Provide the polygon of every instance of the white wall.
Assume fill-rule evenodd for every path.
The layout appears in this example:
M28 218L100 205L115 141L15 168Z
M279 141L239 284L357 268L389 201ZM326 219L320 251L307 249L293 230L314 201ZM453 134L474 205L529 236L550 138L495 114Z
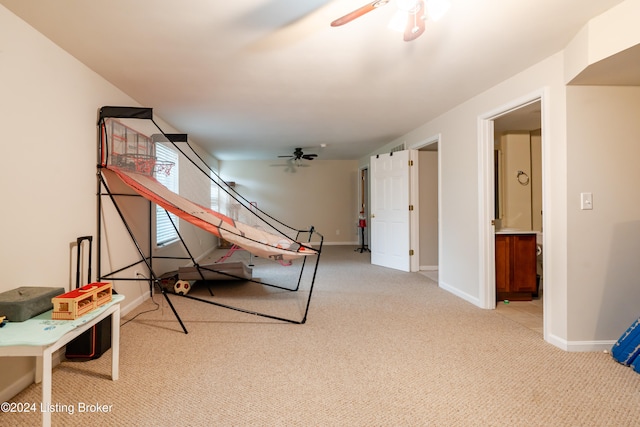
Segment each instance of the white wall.
M545 167L545 339L561 347L571 348L571 344L613 339L621 326L627 325L638 305L632 279L638 275L634 266L637 225L632 215L638 210L634 198L616 195L608 200L606 224L575 211L575 196L586 187L595 193L593 216L600 215L598 199L621 180L588 181L595 170L629 173L612 165L624 160L622 154L611 157L593 155L598 151L594 138L583 138L573 120L583 121L595 111L571 110L571 128L567 137L567 82L586 65L640 42L640 29L634 19L640 9L640 0L628 0L589 24L586 36L581 33L564 52L552 56L388 144L391 148L405 142L410 146L438 134L441 160L441 251L439 279L444 288L482 307L483 266L479 255L483 225L479 221L482 204L478 185L480 161L478 119L503 106L534 93L543 93L543 155ZM136 105L135 101L101 78L0 6L0 75L1 86L0 127L4 141L4 161L0 173L0 186L4 200L0 260L3 276L0 291L26 285L71 287L74 276L71 266L76 236L96 233L95 215L96 113L101 105ZM283 219L295 226L315 225L328 242L357 243L357 166L369 163L368 155L359 161L340 164L316 160L312 168L301 168L293 175L264 164L222 163L223 178L237 181L265 210L283 214ZM5 395L33 378L33 362L25 359L11 359L0 366L0 389ZM119 254L129 250L127 239L112 239L110 253ZM146 289L121 289L129 303L141 297ZM569 107L592 93L571 90ZM579 167L573 163L585 147L593 153ZM619 98L606 90L603 94L606 105L619 105ZM598 243L607 242L610 248L593 252L592 236L599 236ZM627 136L619 135L626 149L631 149Z
M616 165L623 155L596 148L594 138L585 139L572 122L571 135L567 136L567 113L577 105L573 97L568 107L566 83L591 63L640 43L640 29L634 19L640 12L640 0L628 0L591 21L569 45L566 52L560 52L456 107L450 111L391 142L379 152L406 141L408 146L440 134L439 149L441 153L441 250L439 277L442 287L479 306L487 306L484 293L486 272L479 255L485 248L480 245L486 233L480 223L485 206L481 196L479 169L486 155L478 148L481 141L480 120L501 112L504 107L535 96L542 96L544 192L545 339L558 347L570 350L592 350L609 346L621 333L620 326L627 325L637 313L638 301L634 292L628 292L632 278L638 275L630 260L640 251L636 250L633 224L623 220L625 211L636 212L638 201L627 193L625 201L619 195L613 206L619 212L603 224L593 220L584 228L585 216L575 223L574 212L568 217L568 210L574 210L579 191L591 191L574 184L572 173L579 178L591 173L591 179L599 182L590 188L599 188L598 195L607 193L599 175L607 164L606 174L618 171ZM587 236L595 232L601 242L609 242L628 231L630 237L622 239L622 248L611 252L600 250L593 251L593 244L573 243L577 236ZM599 155L582 160L580 149L592 143L588 150L600 150ZM603 139L617 147L619 138L600 137L596 147L603 147ZM593 120L591 111L582 111L576 121ZM585 267L594 268L600 277L586 279ZM622 262L611 258L611 253L626 254ZM603 105L611 106L620 101L609 99ZM614 308L626 297L631 301ZM638 113L634 106L631 112L637 121ZM571 193L568 188L569 175L572 180ZM366 164L368 156L359 161ZM613 121L622 126L619 118ZM611 265L622 268L616 271Z
M79 62L7 10L4 6L0 6L0 119L3 144L3 163L0 169L0 193L3 199L1 229L4 242L0 246L0 269L3 273L0 292L23 286L58 286L68 289L75 284L75 244L77 236L96 235L97 111L103 105L138 106L135 101ZM32 382L34 377L34 358L5 358L0 367L0 400L8 399ZM129 239L123 234L119 218L107 222L107 228L113 232L105 258L107 264L118 256L132 262ZM127 296L122 308L124 313L143 298L149 286L145 283L119 282L115 284L118 292ZM136 208L134 202L128 206L136 218ZM95 280L96 270L94 263L93 274ZM176 131L167 127L165 131Z
M96 173L96 131L97 109L104 104L133 104L131 99L81 64L5 9L0 5L0 79L3 83L0 106L0 125L3 141L3 165L0 169L0 182L3 200L2 226L3 243L0 247L0 260L3 279L0 283L0 292L22 286L59 286L69 289L75 276L71 270L71 262L76 236L95 235ZM25 377L33 377L33 359L4 359L0 370L0 390L18 387Z
M552 309L558 321L552 325L554 334L566 336L566 327L562 320L566 318L566 298L563 294L566 282L565 218L566 180L564 173L566 142L565 121L565 87L563 79L563 55L558 53L462 104L452 110L391 142L386 147L392 147L404 141L410 146L439 134L440 168L440 200L441 204L439 278L441 287L479 306L483 306L483 267L479 256L481 228L479 221L482 204L479 195L479 119L516 100L543 93L548 94L543 103L543 115L547 116L549 124L545 132L551 142L545 155L549 166L547 187L553 181L553 190L549 190L547 203L554 213L547 220L545 230L551 234L551 246L548 251L552 260L545 264L547 273L558 285L554 288L550 285L550 293L556 292Z
M566 48L565 63L565 81L569 82L595 64L618 53L637 45L640 31L637 25L637 18L640 14L640 0L627 0L593 19L583 27Z
M638 186L640 175L638 164L640 157L640 87L572 86L568 88L568 204L568 262L569 266L568 289L569 336L572 340L585 343L616 339L640 314L640 193ZM593 196L593 210L580 210L580 192L591 192Z
M502 160L502 205L503 209L502 228L514 228L522 230L532 230L531 216L532 212L532 197L531 192L533 175L531 165L531 138L528 132L513 132L501 136ZM517 175L522 172L527 175Z
M540 130L533 132L513 130L501 135L499 139L500 152L499 177L500 182L499 191L501 210L501 228L513 228L521 230L529 230L542 231L542 180L541 143Z
M262 210L288 225L300 229L308 229L312 224L318 232L323 235L325 244L358 244L358 167L356 161L331 161L318 159L293 169L287 161L220 161L220 176L226 181L234 181L236 185L235 189L249 201L258 203L258 207Z

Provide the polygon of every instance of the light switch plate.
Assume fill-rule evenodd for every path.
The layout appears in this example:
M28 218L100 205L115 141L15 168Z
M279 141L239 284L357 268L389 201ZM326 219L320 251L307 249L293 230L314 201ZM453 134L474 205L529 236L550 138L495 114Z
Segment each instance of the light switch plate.
M581 209L584 210L592 210L593 208L593 200L592 193L583 192L582 194L581 192Z

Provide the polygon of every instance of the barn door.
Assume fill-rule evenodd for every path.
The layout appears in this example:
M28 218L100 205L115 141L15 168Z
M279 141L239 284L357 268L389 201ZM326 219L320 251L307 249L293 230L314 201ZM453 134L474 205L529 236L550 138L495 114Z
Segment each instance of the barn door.
M411 201L411 187L412 177L417 169L417 152L413 150L404 150L371 157L371 215L370 219L371 235L371 263L377 265L405 271L417 271L417 256L412 248L412 223L417 228L417 211L418 203L415 197Z

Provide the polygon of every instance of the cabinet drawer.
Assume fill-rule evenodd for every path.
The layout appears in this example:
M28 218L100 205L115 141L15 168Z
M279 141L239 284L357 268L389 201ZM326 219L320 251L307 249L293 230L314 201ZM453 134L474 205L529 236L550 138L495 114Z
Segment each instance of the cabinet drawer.
M496 234L495 239L495 270L497 299L523 299L530 300L536 291L536 234Z

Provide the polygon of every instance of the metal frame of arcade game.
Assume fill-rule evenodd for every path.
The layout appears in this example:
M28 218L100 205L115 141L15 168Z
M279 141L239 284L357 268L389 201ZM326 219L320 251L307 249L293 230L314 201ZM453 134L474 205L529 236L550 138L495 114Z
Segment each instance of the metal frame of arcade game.
M258 209L225 183L204 161L190 145L185 134L167 134L154 122L152 108L104 106L99 111L98 125L97 204L97 280L124 281L148 281L150 294L157 285L184 332L188 332L166 291L160 284L161 275L154 270L154 259L190 261L204 281L206 272L214 272L230 278L245 279L216 268L216 265L199 265L169 212L196 226L245 249L253 255L286 265L295 261L300 270L295 286L270 284L253 278L248 281L277 289L294 292L300 290L303 283L308 286L308 293L301 321L233 306L213 300L186 294L182 297L249 314L301 325L306 322L324 237L311 227L307 230L300 230L290 227ZM154 174L170 172L172 165L157 161L155 154L155 145L158 141L172 145L190 165L203 174L252 215L254 224L246 224L188 200L164 187L155 179ZM106 231L104 227L104 198L109 200L131 240L139 259L107 273L102 273L102 249ZM153 239L153 204L164 208L186 256L159 256L155 254ZM121 205L126 197L142 197L148 201L146 236L142 236L129 223ZM137 265L144 265L151 276L147 278L118 276ZM124 183L129 191L119 192L113 191L105 175ZM144 133L126 125L143 122L147 127ZM115 126L129 131L126 136L116 135ZM308 257L315 257L314 261L307 263ZM306 242L299 241L306 236ZM146 238L146 245L141 241Z

